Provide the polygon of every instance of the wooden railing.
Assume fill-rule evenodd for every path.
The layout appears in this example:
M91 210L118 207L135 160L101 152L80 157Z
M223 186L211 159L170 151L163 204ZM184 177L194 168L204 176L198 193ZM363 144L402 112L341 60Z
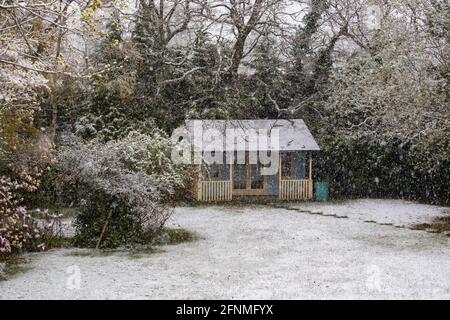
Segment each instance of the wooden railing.
M232 199L232 185L230 180L221 180L219 181L199 181L199 186L198 201L228 201Z
M308 179L294 180L291 179L287 180L280 180L279 191L279 198L285 200L307 200L312 199L313 195L313 188L312 179Z

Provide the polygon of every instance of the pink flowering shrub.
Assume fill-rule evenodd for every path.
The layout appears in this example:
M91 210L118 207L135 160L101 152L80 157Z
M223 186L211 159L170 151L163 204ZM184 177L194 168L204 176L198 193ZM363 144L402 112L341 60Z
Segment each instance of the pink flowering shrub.
M21 205L22 199L19 192L25 190L30 190L30 186L28 182L18 182L5 177L0 177L0 254L5 254L30 250L46 250L46 240L55 234L55 222L56 216L49 215L46 211L41 212L36 209L34 213L39 217L34 217L32 214L25 206Z
M53 235L55 227L54 217L50 216L46 211L35 210L31 211L26 208L24 198L36 192L40 185L43 173L50 167L53 157L53 145L43 131L30 125L32 117L6 109L0 105L0 227L0 256L6 254L28 250L45 250L47 240Z

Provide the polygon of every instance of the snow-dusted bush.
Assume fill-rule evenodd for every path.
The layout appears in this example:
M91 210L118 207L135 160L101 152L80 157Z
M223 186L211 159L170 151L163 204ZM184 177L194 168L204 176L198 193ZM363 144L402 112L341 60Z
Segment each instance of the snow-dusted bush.
M329 179L335 195L407 197L435 203L448 204L450 200L449 192L450 162L450 138L449 87L448 43L439 34L446 35L445 27L442 33L427 29L437 27L449 17L443 10L430 11L434 6L417 6L418 12L425 9L426 16L432 19L426 28L418 29L415 23L396 15L389 15L384 18L383 27L377 31L366 50L355 52L351 59L334 68L331 74L329 94L322 110L326 116L316 134L321 148L319 166L316 171L321 177Z
M146 242L161 227L169 217L173 210L166 203L174 193L175 188L183 185L184 168L172 164L170 160L170 141L157 132L151 136L132 132L125 139L100 143L94 140L87 142L78 141L61 149L59 154L58 167L64 180L71 184L79 195L81 210L75 221L76 231L76 241L79 245L88 246L95 245L107 220L108 226L104 238L103 246L112 247L124 244Z

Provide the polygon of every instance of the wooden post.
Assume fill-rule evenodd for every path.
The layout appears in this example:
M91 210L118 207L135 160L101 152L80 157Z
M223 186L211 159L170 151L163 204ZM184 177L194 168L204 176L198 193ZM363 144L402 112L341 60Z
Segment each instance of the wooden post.
M250 151L245 151L245 172L246 190L252 189L251 188L251 176L250 157Z
M202 192L201 173L201 165L194 165L194 170L197 171L195 175L196 177L196 197L197 201L201 201L202 196Z
M309 188L308 196L311 200L312 196L312 192L313 194L312 188L313 190L312 181L312 152L310 152L309 163Z
M310 151L309 164L309 180L312 180L312 154Z
M279 187L279 198L281 198L282 194L281 178L282 172L281 152L279 150L278 152L279 159L278 164L278 171Z
M99 238L96 245L96 249L99 249L101 243L104 235L107 229L109 222L110 219L112 214L112 209L110 209L108 213L106 221L103 227Z
M232 200L233 186L233 173L234 155L234 151L233 151L231 152L230 153L230 164L229 168L230 172L229 175L230 179L229 186L229 191L230 195L229 196L229 200Z

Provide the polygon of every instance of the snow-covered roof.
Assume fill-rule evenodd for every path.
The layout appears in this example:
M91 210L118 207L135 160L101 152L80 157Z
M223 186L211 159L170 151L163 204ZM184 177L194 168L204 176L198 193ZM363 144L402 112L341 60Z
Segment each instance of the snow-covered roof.
M292 119L288 120L280 119L270 119L268 120L187 120L185 126L179 128L176 130L184 130L188 139L197 149L204 150L220 150L229 151L233 150L242 151L273 150L290 151L309 150L321 150L302 119ZM258 143L254 144L255 131L256 132ZM235 137L228 139L231 131ZM264 143L267 139L268 143Z

